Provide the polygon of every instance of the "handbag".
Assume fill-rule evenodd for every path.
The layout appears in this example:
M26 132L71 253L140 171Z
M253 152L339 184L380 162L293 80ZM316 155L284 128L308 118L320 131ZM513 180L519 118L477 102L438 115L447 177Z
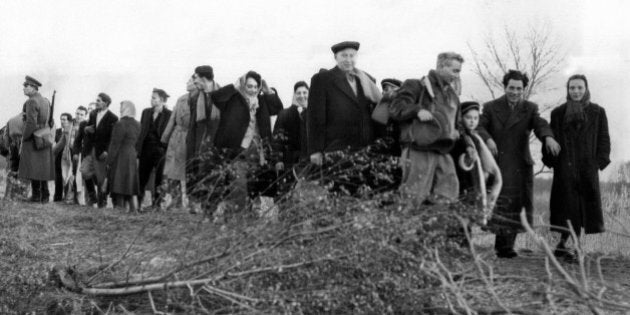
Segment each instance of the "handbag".
M53 138L51 130L46 124L46 126L33 132L33 136L35 148L37 150L41 150L52 147L53 143Z
M376 106L371 115L371 117L374 121L383 125L387 125L387 124L389 120L389 102L388 102L381 100Z

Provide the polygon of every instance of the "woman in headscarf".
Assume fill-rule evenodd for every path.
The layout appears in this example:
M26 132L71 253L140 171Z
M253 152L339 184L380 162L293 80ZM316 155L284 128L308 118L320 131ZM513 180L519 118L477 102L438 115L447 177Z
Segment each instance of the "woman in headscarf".
M590 101L590 92L588 88L588 81L584 75L573 75L567 81L567 102L552 111L550 124L554 134L561 147L560 154L554 157L543 148L543 161L545 165L554 169L553 181L550 202L550 218L551 230L561 234L560 240L554 253L558 257L570 262L575 262L577 257L575 251L567 248L566 243L570 235L571 226L578 237L583 233L590 234L605 232L602 210L598 171L604 169L610 162L610 139L608 129L607 117L604 108ZM573 240L574 244L579 240Z
M113 197L115 206L127 208L128 205L130 211L138 211L139 180L138 175L137 154L135 146L140 133L141 127L139 122L135 120L136 111L135 106L131 101L122 101L120 106L121 118L114 126L112 132L111 140L108 151L107 163L108 169L108 184L109 190Z
M186 186L186 158L187 152L186 139L190 126L190 108L188 105L189 94L196 89L192 76L188 81L186 87L187 93L178 99L174 108L162 137L161 142L168 145L165 160L164 174L168 180L173 183L169 187L175 187L179 186L181 190L181 204L183 208L187 207Z
M233 159L232 166L235 173L235 179L230 185L230 191L225 203L219 203L218 213L228 205L243 209L247 204L247 198L252 192L248 191L247 178L248 173L267 163L268 156L265 157L263 143L269 144L272 134L270 116L277 115L283 108L282 102L274 89L270 89L258 73L250 71L243 76L239 78L235 84L228 85L210 94L213 102L221 112L219 124L215 139L215 145L219 150L228 151L227 157Z
M308 95L309 89L308 84L304 81L299 81L294 86L294 92L292 104L289 108L284 109L279 112L273 131L273 136L274 148L281 154L280 159L276 165L276 170L281 171L286 168L290 169L295 164L301 160L307 158L305 115L308 101Z

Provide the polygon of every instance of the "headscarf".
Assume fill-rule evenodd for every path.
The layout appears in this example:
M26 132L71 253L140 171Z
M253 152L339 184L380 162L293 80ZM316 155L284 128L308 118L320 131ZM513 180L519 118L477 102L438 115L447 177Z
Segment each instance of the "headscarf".
M234 85L239 92L244 98L247 102L250 109L250 111L259 107L258 100L258 95L263 88L263 85L266 86L266 82L264 85L262 79L259 85L257 93L253 96L248 95L246 91L246 78L247 74L245 74L236 81Z
M584 110L584 108L590 104L590 92L588 88L588 81L584 75L577 74L570 77L567 82L567 106L566 111L564 117L564 125L579 125L587 120ZM569 82L573 80L583 80L585 84L585 93L581 100L577 101L572 99L569 93Z
M130 101L126 100L121 102L121 117L128 117L135 118L136 112L135 105Z

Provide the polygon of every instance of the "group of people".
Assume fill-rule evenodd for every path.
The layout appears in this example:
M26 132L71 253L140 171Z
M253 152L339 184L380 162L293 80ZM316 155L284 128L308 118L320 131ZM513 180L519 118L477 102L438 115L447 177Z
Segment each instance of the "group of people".
M93 110L80 106L75 117L62 113L61 126L50 146L36 146L37 132L45 128L49 118L50 103L37 92L41 84L31 77L25 78L24 93L29 97L19 118L9 120L5 132L12 169L19 178L31 180L32 202L46 202L49 197L46 181L56 179L55 201L74 192L76 201L79 179L85 184L87 204L103 207L109 194L117 205L137 209L151 173L155 174L153 200L158 203L163 197L158 187L166 182L179 187L181 204L186 204L191 175L205 171L193 160L210 147L226 151L235 173L229 193L217 207L219 212L229 207L244 208L248 198L247 174L253 168L270 163L279 171L293 169L303 162L325 167L332 153L343 150L355 151L370 146L377 138L392 137L395 145L388 154L398 155L402 176L399 192L414 205L449 203L459 201L493 210L486 228L496 234L495 249L498 258L512 258L518 255L514 249L517 234L524 231L519 214L524 210L530 224L533 217L533 161L530 151L531 132L543 143L543 163L555 170L550 205L551 223L561 236L555 255L571 260L576 256L567 246L570 226L579 234L604 232L598 172L609 164L610 142L605 110L591 101L587 78L582 75L571 76L567 83L567 102L553 110L550 123L541 117L537 105L523 98L529 82L527 75L512 69L503 76L504 96L481 105L476 102L460 102L462 56L452 52L439 53L436 67L421 78L404 80L384 79L379 87L371 75L356 67L360 43L348 41L331 46L336 65L331 70L322 69L311 78L310 85L303 81L295 83L292 105L285 109L275 89L269 87L258 72L250 71L223 88L215 82L212 66L197 66L187 84L187 93L178 98L172 111L165 106L169 95L161 89L153 89L150 108L144 110L138 123L135 105L130 101L120 102L120 119L109 108L112 99L105 93L98 94ZM274 160L262 149L266 141L273 143ZM277 115L275 126L271 126L271 117Z

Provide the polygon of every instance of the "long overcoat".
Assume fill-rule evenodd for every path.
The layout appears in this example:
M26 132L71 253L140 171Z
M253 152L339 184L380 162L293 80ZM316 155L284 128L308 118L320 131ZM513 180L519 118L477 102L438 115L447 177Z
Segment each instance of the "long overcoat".
M162 135L161 141L168 144L165 159L164 175L169 179L180 180L186 180L186 175L185 171L187 160L187 150L186 141L190 126L190 109L188 105L188 100L189 94L185 94L178 99L171 115L168 123Z
M610 162L610 139L606 114L604 109L598 105L591 103L584 108L586 121L580 124L564 124L564 116L567 105L563 104L552 111L550 124L555 136L561 147L560 154L556 157L551 156L543 148L543 162L554 170L553 182L550 200L550 225L568 228L567 219L577 233L583 227L586 234L605 232L602 209L598 170L604 169ZM552 230L563 231L552 227Z
M274 126L273 135L274 146L281 154L281 161L287 166L292 165L307 157L306 150L306 130L305 111L303 111L301 115L298 110L298 106L294 104L278 113L278 116Z
M483 105L483 110L479 124L479 133L486 142L489 136L495 141L498 150L497 163L500 169L503 180L503 186L492 217L488 225L489 229L496 232L523 232L524 228L520 222L520 213L524 208L529 224L533 221L533 161L530 150L530 136L532 131L542 143L546 137L554 137L547 121L541 118L536 104L528 101L519 102L512 110L509 105L505 95Z
M136 145L141 129L140 123L133 118L129 117L122 117L113 127L111 139L108 150L108 155L107 164L109 168L108 177L109 189L111 193L130 196L139 194L139 181Z
M50 103L37 92L25 102L23 109L25 122L24 128L19 166L18 177L22 179L45 181L54 180L55 176L54 167L54 159L52 147L36 150L34 142L33 133L37 130L46 127L48 116L49 118Z
M371 118L371 113L376 105L365 96L361 84L357 80L357 94L354 93L343 71L337 67L329 70L323 70L313 76L311 80L311 87L309 94L307 113L307 120L308 154L341 150L349 148L354 149L361 149L374 141L374 124Z

